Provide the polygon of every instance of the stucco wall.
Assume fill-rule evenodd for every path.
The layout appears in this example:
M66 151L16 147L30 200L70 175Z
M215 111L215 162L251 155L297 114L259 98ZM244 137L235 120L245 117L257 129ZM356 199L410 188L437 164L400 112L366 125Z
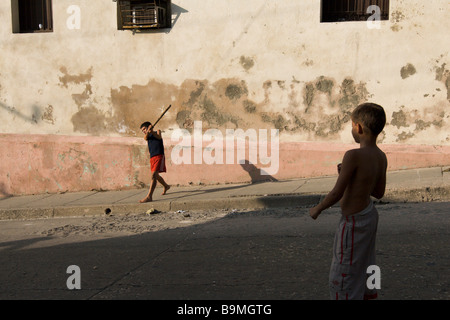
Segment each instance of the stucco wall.
M139 134L139 123L156 119L166 105L173 104L172 108L159 125L168 141L173 131L182 128L192 131L194 121L202 121L203 129L217 129L223 132L227 129L278 129L282 150L290 150L289 144L303 143L304 150L313 149L325 143L339 151L351 144L349 112L358 104L365 101L373 101L385 106L388 124L378 140L384 145L405 147L415 151L423 145L429 148L450 146L450 70L448 45L450 38L448 31L450 17L448 1L390 0L390 21L381 21L381 29L368 29L366 22L320 23L320 0L259 1L215 0L212 5L201 0L174 0L172 8L173 27L159 32L135 33L117 30L116 3L112 1L53 1L54 31L50 33L28 34L12 34L11 1L0 2L0 134L10 135L10 140L31 141L34 136L56 135L60 144L71 144L70 137L83 137L83 143L98 144L97 137L109 137L133 146ZM279 178L328 174L338 158L319 170L279 172ZM10 188L6 175L10 170L3 161L0 179L7 194L29 193L26 188ZM67 27L67 20L73 15L66 10L73 4L80 8L81 28L72 30ZM1 142L0 149L3 154L16 146ZM129 168L130 163L123 167L123 176L136 176ZM417 165L442 165L441 159ZM117 181L108 188L120 188L127 184ZM37 187L33 192L62 190ZM90 185L79 188L96 188L97 176ZM53 179L37 167L43 179ZM280 158L290 158L292 153L280 153ZM61 155L55 150L51 164ZM191 181L209 180L201 175ZM76 178L68 189L76 189ZM239 174L234 181L243 181Z

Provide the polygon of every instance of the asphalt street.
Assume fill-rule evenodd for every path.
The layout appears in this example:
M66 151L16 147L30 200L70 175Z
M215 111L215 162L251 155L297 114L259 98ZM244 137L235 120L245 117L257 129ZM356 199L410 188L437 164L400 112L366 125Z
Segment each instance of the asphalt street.
M327 210L315 221L308 216L308 207L298 208L282 208L162 212L156 215L109 216L37 219L0 221L0 300L31 299L155 300L166 299L184 301L195 300L329 300L328 276L333 238L339 217L337 206ZM381 274L380 300L450 300L450 202L433 202L376 204L380 214L376 255ZM79 268L78 278L72 278L78 273L68 270L71 265ZM80 288L68 288L79 280Z

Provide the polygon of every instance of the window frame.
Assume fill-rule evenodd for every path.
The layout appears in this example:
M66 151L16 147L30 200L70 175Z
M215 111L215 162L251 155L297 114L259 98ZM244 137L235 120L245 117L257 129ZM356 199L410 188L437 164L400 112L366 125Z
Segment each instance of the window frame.
M53 32L53 5L52 0L38 0L39 2L35 0L11 0L12 20L12 33L44 33ZM39 23L39 19L42 19L41 23ZM35 27L32 26L36 23ZM42 25L42 28L38 27Z

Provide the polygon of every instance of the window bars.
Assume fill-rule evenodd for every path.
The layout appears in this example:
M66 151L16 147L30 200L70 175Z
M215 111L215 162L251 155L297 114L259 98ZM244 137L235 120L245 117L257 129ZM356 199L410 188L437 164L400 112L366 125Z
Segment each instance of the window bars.
M158 0L118 0L118 20L119 29L140 29L163 28L170 27L170 1Z
M322 22L358 21L367 20L373 13L367 13L367 9L372 5L377 5L380 9L380 16L381 20L389 20L389 0L322 0Z

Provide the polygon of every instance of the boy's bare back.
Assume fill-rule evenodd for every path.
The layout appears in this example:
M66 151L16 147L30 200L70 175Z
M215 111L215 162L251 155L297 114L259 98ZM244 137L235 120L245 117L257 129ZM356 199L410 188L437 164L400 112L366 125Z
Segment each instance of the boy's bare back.
M341 168L339 179L343 186L346 185L343 195L340 201L341 210L343 215L347 216L364 210L369 204L371 200L370 197L373 196L379 199L384 195L386 182L386 172L387 162L386 155L376 146L369 146L351 150L345 154Z

